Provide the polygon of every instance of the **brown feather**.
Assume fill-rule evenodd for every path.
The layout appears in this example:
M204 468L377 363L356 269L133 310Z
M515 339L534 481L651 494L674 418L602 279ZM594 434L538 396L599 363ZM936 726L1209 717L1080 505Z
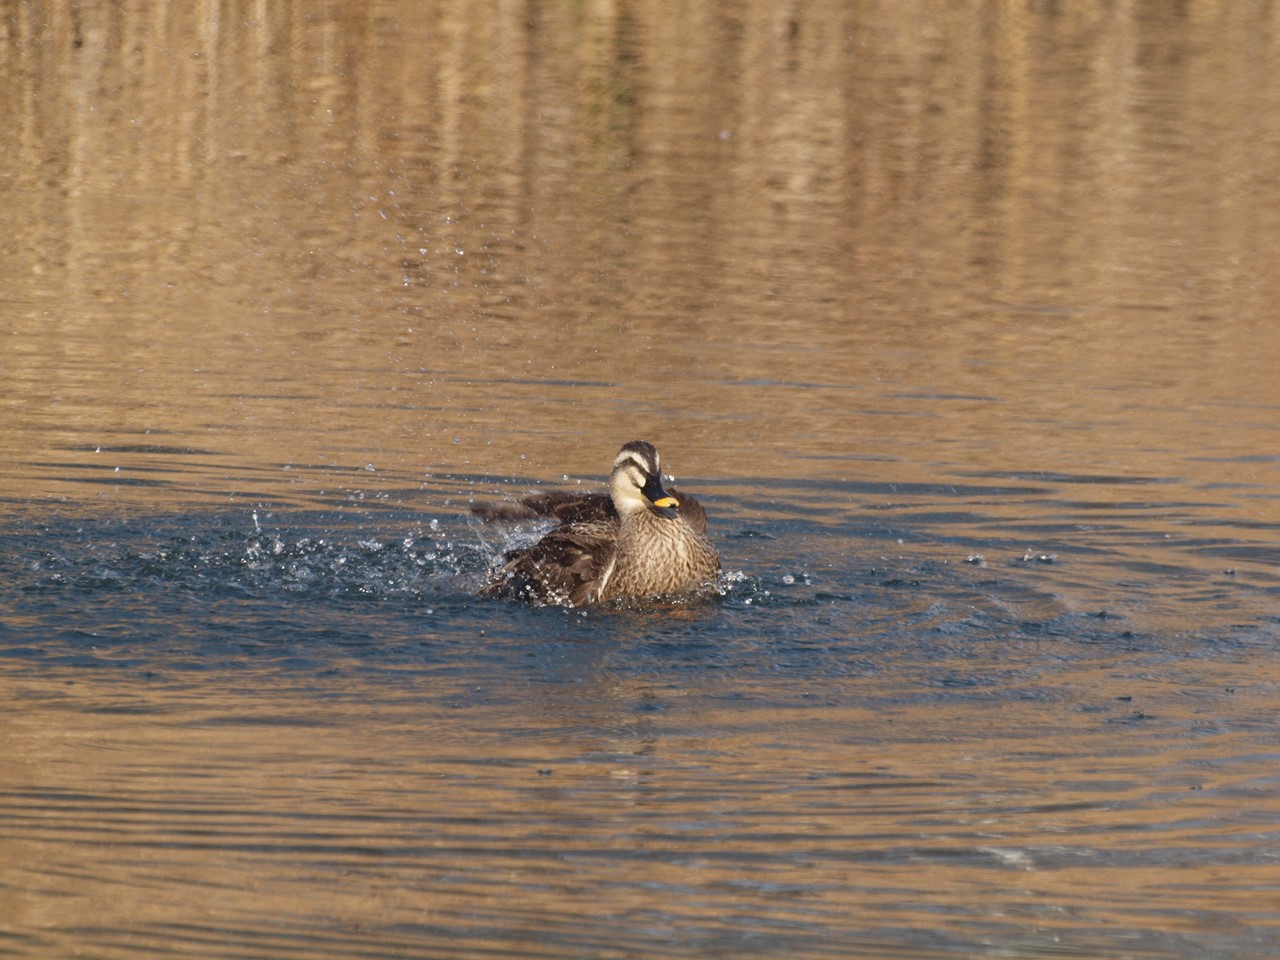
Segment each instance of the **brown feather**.
M487 522L513 522L541 517L553 518L563 525L603 520L618 522L618 513L607 493L579 493L571 491L555 491L524 497L517 501L473 504L471 508L474 515ZM693 530L706 535L708 528L706 511L698 501L670 485L667 490L679 502L678 513Z
M564 603L579 606L594 600L602 578L613 564L617 538L617 522L595 521L557 527L531 546L507 552L499 578L481 591L488 595L512 592L545 602Z

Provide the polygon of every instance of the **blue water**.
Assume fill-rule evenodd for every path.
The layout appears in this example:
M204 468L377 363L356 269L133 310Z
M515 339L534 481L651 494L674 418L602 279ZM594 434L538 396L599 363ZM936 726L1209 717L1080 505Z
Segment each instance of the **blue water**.
M802 652L808 682L857 672L860 660L915 649L921 663L990 645L1053 638L1064 652L1149 645L1175 655L1271 637L1277 581L1264 566L1275 550L1256 542L1153 534L1164 524L1185 527L1205 505L1154 501L1095 520L1102 504L1069 498L1079 479L1038 477L1035 482L958 485L771 483L767 492L739 481L728 494L703 481L725 569L714 597L642 610L624 605L577 611L475 599L502 550L540 535L546 524L483 525L465 512L468 500L531 488L531 480L452 478L453 495L383 483L392 493L334 497L313 510L246 505L185 512L42 510L10 521L0 534L5 623L12 663L56 664L64 656L146 668L201 669L234 653L271 659L287 649L314 658L358 656L362 663L420 663L436 643L456 656L485 658L494 637L538 635L550 627L586 642L642 622L660 644L765 645L774 666ZM1134 483L1093 477L1093 486Z

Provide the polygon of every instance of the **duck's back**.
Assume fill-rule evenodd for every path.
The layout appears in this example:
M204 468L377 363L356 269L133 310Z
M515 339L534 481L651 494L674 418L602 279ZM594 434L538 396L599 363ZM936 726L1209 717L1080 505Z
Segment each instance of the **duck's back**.
M609 495L604 493L582 493L571 491L555 491L527 496L515 502L480 503L472 505L472 512L485 521L516 521L545 517L554 518L562 524L573 524L597 521L618 521L618 513ZM670 486L669 491L679 502L678 513L693 530L704 535L709 531L705 508L695 499Z

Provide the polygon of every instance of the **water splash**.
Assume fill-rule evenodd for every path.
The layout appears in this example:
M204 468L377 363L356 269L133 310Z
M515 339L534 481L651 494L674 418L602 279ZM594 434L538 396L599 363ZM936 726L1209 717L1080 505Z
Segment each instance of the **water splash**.
M408 534L373 536L335 521L298 526L298 517L290 516L290 527L270 527L256 509L248 515L226 515L215 518L180 518L107 522L53 532L42 541L52 546L24 558L15 558L10 582L26 593L65 591L77 594L152 589L160 584L169 589L208 597L297 595L314 600L354 600L428 599L458 593L479 580L488 563L486 550L469 542L440 535L438 522L417 523Z

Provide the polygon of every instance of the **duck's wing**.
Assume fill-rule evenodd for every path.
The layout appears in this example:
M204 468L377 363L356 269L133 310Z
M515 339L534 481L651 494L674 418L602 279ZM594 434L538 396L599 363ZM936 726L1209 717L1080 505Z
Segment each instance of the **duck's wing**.
M673 486L667 486L667 490L679 503L677 511L687 524L700 534L707 534L708 528L707 516L704 508L698 501L691 496L683 493Z
M551 531L530 547L509 552L496 580L481 591L483 595L512 591L544 602L581 606L593 602L612 572L615 558L618 527L614 521L597 521L564 525Z
M529 496L516 501L472 504L472 512L486 522L527 520L542 517L553 518L565 525L572 525L604 521L617 522L618 515L610 497L603 493L581 493L570 491L557 491ZM679 503L678 513L696 532L707 534L707 518L703 506L691 496L682 493L672 485L666 489Z
M474 504L471 511L484 521L515 521L545 517L553 518L564 524L588 523L599 521L617 521L617 513L609 496L603 493L584 493L569 491L558 491L528 496L517 501Z

